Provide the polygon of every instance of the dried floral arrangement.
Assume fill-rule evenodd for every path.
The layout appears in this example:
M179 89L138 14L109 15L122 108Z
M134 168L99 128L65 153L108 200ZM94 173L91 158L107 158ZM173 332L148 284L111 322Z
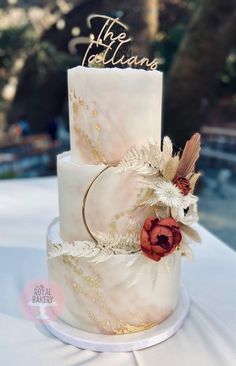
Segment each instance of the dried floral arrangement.
M160 260L176 250L180 250L182 254L191 259L192 253L190 246L191 241L200 242L199 233L189 226L198 221L197 203L198 199L193 193L200 174L195 172L195 166L200 154L200 136L197 132L185 145L182 154L173 152L173 145L169 137L164 137L162 147L154 141L149 141L146 146L134 147L127 152L116 168L117 173L131 171L140 176L140 182L143 188L143 195L137 204L137 208L152 208L152 216L147 217L142 226L135 222L129 222L135 229L125 235L90 232L86 222L84 222L93 240L59 244L55 243L49 248L49 258L64 255L70 255L76 257L89 257L93 260L101 261L115 254L126 254L137 253L142 254L155 261Z

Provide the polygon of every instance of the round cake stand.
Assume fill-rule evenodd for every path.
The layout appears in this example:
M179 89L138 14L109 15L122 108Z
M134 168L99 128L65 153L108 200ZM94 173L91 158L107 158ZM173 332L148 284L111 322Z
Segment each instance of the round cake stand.
M177 307L170 317L160 324L147 330L135 333L120 335L106 335L94 333L90 333L73 327L58 318L53 321L45 321L44 325L52 334L65 343L79 348L101 352L123 352L143 349L155 345L164 341L176 333L181 328L188 313L190 303L189 296L185 287L181 286L180 297Z

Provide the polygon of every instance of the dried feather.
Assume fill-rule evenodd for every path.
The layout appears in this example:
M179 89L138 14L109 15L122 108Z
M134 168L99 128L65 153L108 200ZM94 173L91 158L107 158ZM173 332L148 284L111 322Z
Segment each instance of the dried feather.
M191 191L192 192L194 191L196 184L199 178L202 174L199 172L200 173L196 173L192 175L189 179L189 180Z
M162 157L162 155L159 143L158 143L154 141L149 141L148 144L147 149L149 152L149 162L152 166L156 168L156 169L158 172L160 168L160 164Z
M53 243L49 245L48 250L48 259L50 259L64 255L76 257L89 257L96 256L100 250L96 247L94 242L86 241L77 241L73 244L75 245L66 242L58 243Z
M102 233L93 233L97 240L96 245L94 242L86 241L76 241L72 244L66 242L58 243L51 243L48 248L48 259L50 259L66 255L66 256L81 257L86 257L93 261L97 262L101 262L105 260L110 256L116 254L128 254L138 252L140 251L139 235L139 231L135 231L135 232L124 235L117 234L113 235Z
M92 234L97 238L97 246L103 251L108 253L106 254L115 253L131 253L136 252L140 249L139 240L139 235L136 233L128 233L124 235L116 234L107 234L105 233L97 232Z
M162 154L162 158L163 164L164 166L168 160L172 157L173 151L173 146L171 141L169 137L167 136L165 136L163 140Z
M124 157L120 163L117 167L117 172L122 172L132 170L139 174L146 176L150 176L154 175L158 173L160 168L161 154L160 148L158 144L149 141L148 146L134 147L126 153Z
M159 203L159 198L156 196L154 195L150 198L140 202L139 205L140 206L150 207L155 206Z
M67 248L64 246L60 244L49 244L48 249L47 258L50 259L65 255L69 255L69 248Z
M149 189L147 189L142 196L137 199L135 206L136 208L145 206L145 205L144 201L145 202L152 197L153 197L153 190Z
M196 132L191 138L185 145L179 164L176 174L176 176L186 177L190 173L194 172L196 162L199 157L200 149L200 134Z
M130 233L134 232L138 232L139 233L141 231L142 227L140 223L135 220L131 218L128 221L127 228L129 232Z
M201 238L197 231L191 227L183 224L181 224L180 227L184 234L186 235L192 240L196 242L201 243Z
M157 179L155 176L155 180L148 180L144 179L146 180L142 179L138 180L138 183L142 185L143 188L146 188L150 190L150 189L153 190L156 188ZM151 193L149 192L145 192L145 194Z
M172 158L170 158L166 164L163 169L163 175L166 180L168 180L172 181L174 178L176 174L179 163L179 155L178 157L177 155Z

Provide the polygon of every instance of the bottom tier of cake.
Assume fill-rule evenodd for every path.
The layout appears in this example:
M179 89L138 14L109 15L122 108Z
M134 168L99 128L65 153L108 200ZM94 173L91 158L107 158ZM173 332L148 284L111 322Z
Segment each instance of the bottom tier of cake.
M125 334L144 330L161 323L172 313L176 306L179 298L180 282L181 253L177 251L156 262L139 253L114 255L109 257L101 262L97 262L96 258L76 257L64 255L49 259L48 263L49 279L57 283L64 295L65 301L63 313L59 315L61 319L73 326L86 331L105 334ZM50 226L47 235L48 247L61 242L58 221L54 220Z

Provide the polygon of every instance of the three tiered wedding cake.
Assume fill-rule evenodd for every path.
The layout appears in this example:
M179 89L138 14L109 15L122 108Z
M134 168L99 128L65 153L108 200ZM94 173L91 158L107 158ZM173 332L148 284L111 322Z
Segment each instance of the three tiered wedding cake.
M74 327L91 332L107 334L122 334L140 331L160 323L168 317L176 307L179 295L181 255L191 255L189 244L190 240L199 240L197 233L187 225L197 220L196 198L192 193L199 175L194 172L195 163L199 154L199 135L195 134L187 144L181 156L173 154L173 148L170 139L165 137L161 148L162 72L132 69L104 68L88 68L79 66L68 71L68 77L71 151L58 155L59 220L54 220L49 228L48 235L49 277L59 285L65 296L65 306L60 318Z

